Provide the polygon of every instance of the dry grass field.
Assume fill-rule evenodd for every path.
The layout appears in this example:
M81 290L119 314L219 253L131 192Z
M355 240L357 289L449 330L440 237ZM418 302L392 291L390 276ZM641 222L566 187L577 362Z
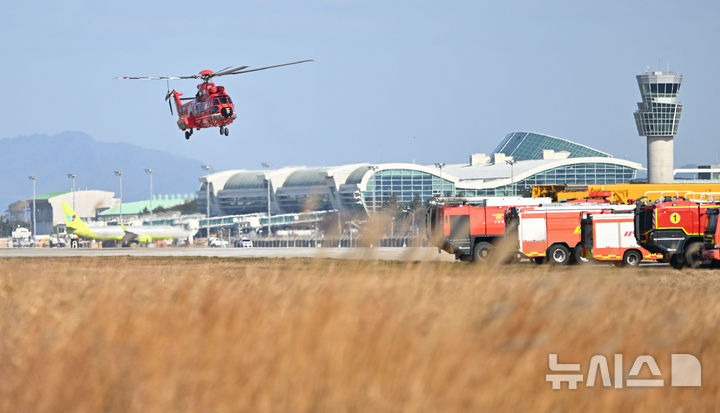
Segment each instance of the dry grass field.
M0 259L0 412L105 412L358 411L706 411L720 407L720 379L716 378L720 353L720 270L675 271L663 266L633 270L594 266L551 268L546 266L355 261L319 259L267 260L87 258L79 259ZM661 388L588 388L553 390L547 381L549 353L558 353L560 363L580 363L585 374L591 355L605 354L612 363L612 354L624 353L626 375L636 355L653 354L667 384ZM670 353L692 353L704 363L702 388L669 387Z

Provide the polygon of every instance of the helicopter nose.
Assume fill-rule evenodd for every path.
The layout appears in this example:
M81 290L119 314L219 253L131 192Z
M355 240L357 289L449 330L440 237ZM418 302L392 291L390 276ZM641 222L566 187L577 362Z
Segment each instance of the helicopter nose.
M227 106L229 107L224 107L221 111L221 113L224 118L228 118L232 116L233 111L231 107Z

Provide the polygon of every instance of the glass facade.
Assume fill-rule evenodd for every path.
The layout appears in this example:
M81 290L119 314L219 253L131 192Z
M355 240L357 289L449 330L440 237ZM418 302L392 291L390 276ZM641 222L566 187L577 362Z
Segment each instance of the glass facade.
M282 186L276 191L276 197L281 211L288 213L296 213L309 211L338 209L337 192L334 179L329 176L325 170L321 169L310 169L308 170L299 170L292 173L288 176Z
M262 188L255 190L248 189L242 190L225 190L219 192L216 203L217 202L222 212L229 215L238 214L247 214L267 211L267 184ZM272 194L272 185L271 192Z
M635 113L636 124L638 128L638 133L642 136L673 136L677 135L682 109L682 105L678 104L652 103Z
M562 139L546 135L529 132L512 132L506 136L494 150L493 153L502 153L508 156L512 156L516 161L538 159L543 159L543 150L565 151L570 152L569 158L584 157L610 157L609 154Z
M641 83L640 86L641 94L646 96L659 97L674 97L679 93L680 83Z
M682 104L677 101L682 75L671 73L662 73L656 72L637 76L638 83L642 98L642 102L638 103L638 109L634 114L639 136L677 136L682 110Z
M611 184L626 183L635 178L637 170L633 168L614 164L596 163L581 163L558 167L533 175L525 179L518 181L511 185L506 185L488 189L470 190L457 189L458 195L471 196L496 196L519 195L529 195L532 185L590 184Z
M216 203L220 207L221 213L229 215L236 214L247 214L267 211L267 198L268 190L267 186L271 185L270 189L271 195L273 190L272 186L265 178L264 173L254 172L241 172L230 177L223 187L218 193ZM203 201L205 193L203 185L198 193L198 205L204 205ZM205 211L202 206L199 211ZM275 201L271 198L271 204Z
M417 195L422 202L434 196L455 196L455 186L453 182L436 175L422 171L406 169L390 169L376 172L368 181L366 190L363 194L365 204L369 210L380 208L387 203L394 197L399 203L410 204Z
M325 187L318 188L307 188L307 190L302 192L298 191L286 191L282 188L278 190L276 196L282 212L287 213L296 213L323 210L330 210L337 209L334 202L336 191L332 188Z

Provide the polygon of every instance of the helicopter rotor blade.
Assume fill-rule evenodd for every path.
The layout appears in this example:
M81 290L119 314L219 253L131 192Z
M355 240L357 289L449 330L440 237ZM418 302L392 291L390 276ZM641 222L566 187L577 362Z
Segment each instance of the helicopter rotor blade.
M115 79L128 80L169 80L192 79L196 79L200 77L199 75L192 75L190 76L152 76L148 77L134 76L123 76L115 77Z
M211 76L223 76L229 74L233 74L233 72L234 72L248 68L250 66L242 66L227 70L230 68L226 68L221 71L215 73Z
M227 70L228 69L232 68L233 66L231 65L219 70L216 70L215 73L221 73Z
M288 63L270 66L253 69L247 70L241 70L245 68L239 68L221 73L216 73L215 76L233 75L246 73L275 68L279 67L293 65L307 62L311 62L315 60L304 60L300 61Z

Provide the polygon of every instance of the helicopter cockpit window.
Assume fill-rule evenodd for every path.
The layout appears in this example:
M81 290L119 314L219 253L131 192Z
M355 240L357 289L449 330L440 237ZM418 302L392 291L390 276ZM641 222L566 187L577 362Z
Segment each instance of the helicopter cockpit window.
M226 97L221 97L219 98L221 103L226 104L228 103L228 98Z
M232 104L232 101L230 97L228 95L227 100L229 104Z
M219 105L220 103L219 99L215 98L214 98L212 102L213 105Z

